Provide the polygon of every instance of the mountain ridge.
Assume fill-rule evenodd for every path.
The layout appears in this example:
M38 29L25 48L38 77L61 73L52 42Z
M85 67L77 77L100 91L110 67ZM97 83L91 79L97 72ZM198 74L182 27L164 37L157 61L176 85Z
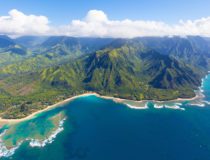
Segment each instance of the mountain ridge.
M184 38L176 37L171 38L167 37L144 37L129 39L124 39L118 38L114 39L110 38L105 39L101 38L82 38L62 36L47 37L44 41L41 37L23 37L18 40L10 39L16 45L20 46L26 50L26 54L22 54L3 52L1 56L8 56L7 63L0 62L0 112L1 116L8 118L18 118L26 116L35 110L38 110L46 106L57 102L70 96L79 94L85 92L96 92L100 94L134 100L170 100L178 98L190 98L195 96L194 90L198 89L201 84L202 77L206 74L210 67L210 41L201 37L188 37Z

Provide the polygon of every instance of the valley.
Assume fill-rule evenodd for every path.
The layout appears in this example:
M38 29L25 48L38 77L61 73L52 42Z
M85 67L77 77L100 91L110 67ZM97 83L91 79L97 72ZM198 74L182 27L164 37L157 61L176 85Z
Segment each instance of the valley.
M162 101L171 100L179 98L191 98L195 96L194 90L197 90L201 84L201 80L207 73L210 68L210 43L208 39L197 36L189 36L184 38L178 37L146 37L129 39L115 38L80 38L61 36L43 37L27 36L14 39L4 36L0 36L0 117L7 119L13 119L25 117L36 111L64 100L70 97L88 92L95 92L101 95L133 100L157 100Z

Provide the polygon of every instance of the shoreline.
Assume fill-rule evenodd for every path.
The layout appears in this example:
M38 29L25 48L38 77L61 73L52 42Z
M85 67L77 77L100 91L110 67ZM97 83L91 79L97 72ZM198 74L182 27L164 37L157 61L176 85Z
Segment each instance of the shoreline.
M104 99L111 99L115 101L116 102L130 101L139 103L148 102L148 101L156 103L172 102L181 101L191 101L205 97L200 93L201 94L196 94L194 97L190 98L179 98L171 100L160 101L156 100L139 100L141 101L135 100L131 100L127 99L119 98L108 96L102 96L96 93L95 94Z
M131 101L133 102L142 103L150 101L155 103L166 102L186 101L190 101L195 100L201 98L203 98L203 96L200 92L200 94L196 94L196 96L191 98L179 98L172 100L165 101L147 100L140 100L142 101L132 100L126 99L113 97L109 96L103 96L95 92L89 92L79 95L68 98L53 105L47 107L41 110L34 112L26 117L18 119L2 119L0 116L0 127L6 124L13 124L24 121L32 119L38 114L49 110L60 106L72 101L73 100L81 97L94 95L101 98L106 99L112 100L117 103L120 103L127 104L123 101ZM141 108L140 106L139 108Z
M34 112L26 117L18 119L2 119L0 116L0 128L3 125L8 124L12 124L20 122L27 120L29 120L35 118L35 114L36 115L38 114L49 110L60 106L61 105L63 105L71 101L80 97L92 95L99 95L96 93L89 92L91 93L86 93L79 95L68 98L53 105L49 106L48 106L45 108L41 110L39 110L35 112Z

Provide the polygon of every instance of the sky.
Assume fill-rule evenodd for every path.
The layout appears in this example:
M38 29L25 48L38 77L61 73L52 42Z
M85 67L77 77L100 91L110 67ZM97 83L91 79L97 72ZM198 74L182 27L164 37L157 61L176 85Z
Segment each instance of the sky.
M57 35L80 36L114 37L125 37L129 38L141 36L154 36L177 35L185 36L186 35L195 35L210 36L210 0L175 0L171 1L167 0L0 0L0 34L5 34L13 36L32 35Z

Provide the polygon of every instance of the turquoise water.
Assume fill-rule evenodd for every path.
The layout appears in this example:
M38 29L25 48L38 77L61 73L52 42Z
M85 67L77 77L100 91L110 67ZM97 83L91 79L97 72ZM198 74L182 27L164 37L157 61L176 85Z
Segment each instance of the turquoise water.
M204 81L202 88L206 98L194 101L191 105L189 102L182 102L179 106L170 108L165 107L155 108L152 102L148 103L148 107L144 109L133 109L123 104L116 103L111 100L107 100L94 96L81 97L69 103L38 115L33 119L14 125L6 126L0 130L1 136L0 155L2 155L1 159L28 160L59 160L127 160L129 159L134 160L178 160L182 159L187 160L210 160L210 106L208 102L210 101L210 75ZM170 106L168 102L166 104Z

